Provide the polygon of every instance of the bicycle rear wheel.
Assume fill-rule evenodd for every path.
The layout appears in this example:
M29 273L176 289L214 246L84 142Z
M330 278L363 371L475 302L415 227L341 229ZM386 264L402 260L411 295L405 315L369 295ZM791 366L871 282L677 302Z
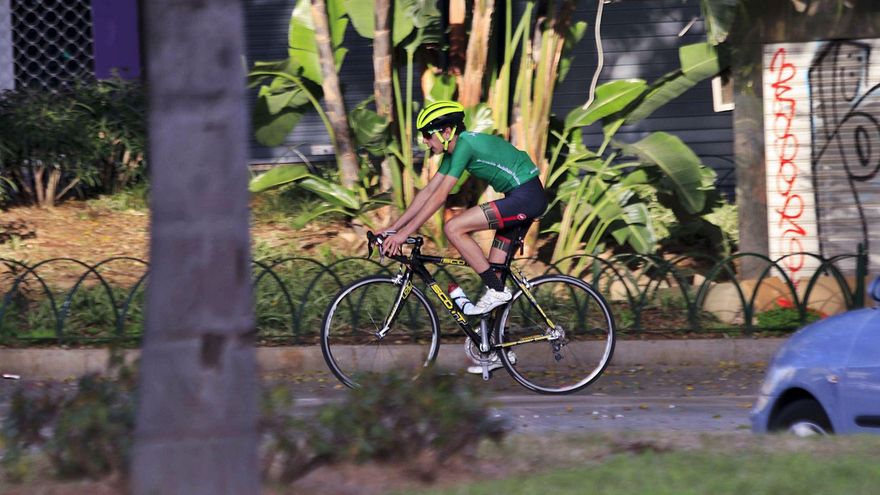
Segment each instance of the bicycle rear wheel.
M612 358L615 341L615 325L609 306L602 296L588 284L578 279L563 275L547 275L531 281L530 292L555 326L552 330L538 310L520 290L505 309L498 322L498 342L503 345L522 341L537 336L550 335L555 331L558 338L521 343L511 346L513 356L507 352L499 353L506 368L513 378L528 389L541 393L552 394L572 393L586 387L600 376Z
M343 383L352 388L358 388L362 380L369 375L394 370L412 378L417 377L436 357L439 346L439 323L436 313L422 292L414 286L401 303L400 308L390 327L390 331L382 338L378 335L401 290L401 285L393 277L380 275L360 279L343 288L326 310L322 326L321 346L324 359L335 376Z

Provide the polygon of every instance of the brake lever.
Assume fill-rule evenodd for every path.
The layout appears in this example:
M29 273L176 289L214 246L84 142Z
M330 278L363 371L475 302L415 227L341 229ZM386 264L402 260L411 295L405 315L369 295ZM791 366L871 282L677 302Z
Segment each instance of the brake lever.
M381 263L383 262L385 257L384 252L384 250L382 244L382 238L377 238L377 246L379 254L379 262Z

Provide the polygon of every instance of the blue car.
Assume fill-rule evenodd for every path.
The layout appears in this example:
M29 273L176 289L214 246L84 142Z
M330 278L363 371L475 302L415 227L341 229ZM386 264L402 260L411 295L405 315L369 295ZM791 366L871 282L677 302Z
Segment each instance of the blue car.
M751 412L752 429L755 433L788 432L801 436L853 433L880 433L880 308L854 310L818 321L805 327L790 337L781 347L770 364L755 405ZM871 283L870 294L880 303L880 278Z

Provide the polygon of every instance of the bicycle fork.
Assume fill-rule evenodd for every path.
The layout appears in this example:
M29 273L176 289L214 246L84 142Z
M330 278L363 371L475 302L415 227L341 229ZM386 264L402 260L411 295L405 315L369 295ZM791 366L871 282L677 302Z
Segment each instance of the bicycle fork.
M400 289L397 297L390 311L384 320L381 328L376 333L377 338L380 340L384 338L391 329L391 325L394 321L399 313L403 303L409 295L413 287L412 278L412 272L408 270L405 271L401 270L395 278L394 283L400 285Z

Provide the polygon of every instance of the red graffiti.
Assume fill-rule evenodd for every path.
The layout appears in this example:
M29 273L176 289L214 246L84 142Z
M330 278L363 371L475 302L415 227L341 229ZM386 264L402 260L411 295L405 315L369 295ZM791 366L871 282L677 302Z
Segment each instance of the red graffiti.
M775 155L768 159L767 167L775 167L776 173L775 188L767 194L775 194L783 198L783 206L775 211L782 232L779 236L778 243L783 255L790 255L783 262L795 284L797 283L796 273L803 268L805 261L804 255L800 254L803 250L803 238L807 236L807 232L799 223L804 213L804 202L800 194L793 192L798 180L798 169L795 161L799 150L798 138L792 133L792 124L796 114L796 100L787 94L792 90L790 82L797 75L797 68L786 60L786 48L779 48L773 55L769 67L774 95L772 106L773 118L772 127Z

